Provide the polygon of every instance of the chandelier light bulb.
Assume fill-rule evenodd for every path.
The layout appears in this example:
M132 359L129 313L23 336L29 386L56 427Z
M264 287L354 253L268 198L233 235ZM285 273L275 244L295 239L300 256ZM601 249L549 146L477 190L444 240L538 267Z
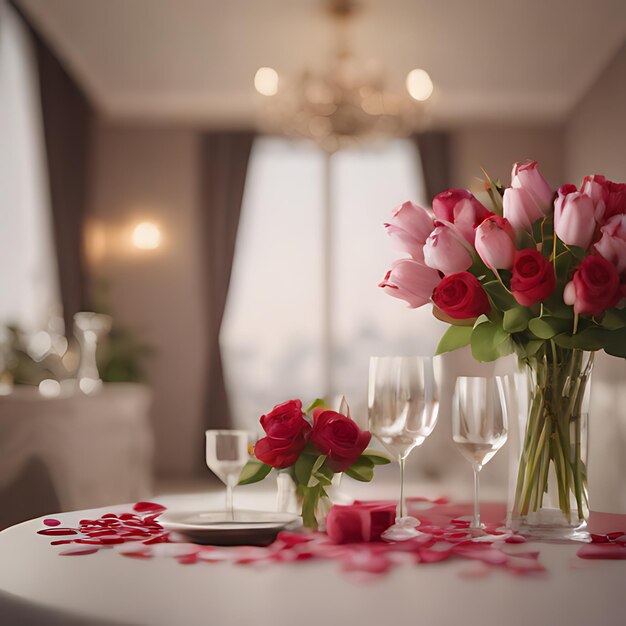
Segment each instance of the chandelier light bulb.
M432 95L434 87L431 79L428 73L422 69L413 69L408 74L406 80L406 87L409 94L412 98L418 101L426 101Z
M268 67L262 67L257 70L254 79L254 86L258 93L265 96L274 96L278 91L279 76L275 69Z

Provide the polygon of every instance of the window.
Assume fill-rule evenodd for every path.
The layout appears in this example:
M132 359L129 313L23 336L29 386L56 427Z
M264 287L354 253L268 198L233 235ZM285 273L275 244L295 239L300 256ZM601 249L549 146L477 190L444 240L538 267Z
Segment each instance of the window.
M60 301L55 257L53 248L43 132L35 61L25 27L10 7L0 4L0 135L0 275L0 325L16 324L29 333L45 328L50 317L60 313Z
M283 400L300 397L305 403L323 392L322 318L323 314L323 265L324 243L322 236L325 156L311 144L270 137L257 140L253 149L246 186L230 289L221 336L226 381L237 426L253 428L259 416ZM338 152L331 159L334 240L332 294L334 390L346 395L355 416L364 414L367 398L367 373L370 354L417 354L435 351L442 324L433 318L428 306L414 312L376 287L396 255L392 250L382 225L393 207L408 199L425 202L419 157L411 141L399 140L372 148Z

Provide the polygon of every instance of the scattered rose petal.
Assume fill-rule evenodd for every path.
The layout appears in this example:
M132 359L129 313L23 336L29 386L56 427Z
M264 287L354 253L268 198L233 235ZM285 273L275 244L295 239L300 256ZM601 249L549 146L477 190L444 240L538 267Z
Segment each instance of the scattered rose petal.
M61 556L65 556L84 555L93 554L99 551L99 548L83 547L76 547L78 548L73 548L62 551L58 553Z
M626 559L626 546L615 543L591 543L580 548L577 553L578 557L585 559L605 559L616 560Z
M58 520L53 518L47 518L43 520L43 524L50 527L58 526L62 523Z
M151 513L162 512L166 510L166 507L156 503L150 502L138 502L133 506L133 510L139 513Z

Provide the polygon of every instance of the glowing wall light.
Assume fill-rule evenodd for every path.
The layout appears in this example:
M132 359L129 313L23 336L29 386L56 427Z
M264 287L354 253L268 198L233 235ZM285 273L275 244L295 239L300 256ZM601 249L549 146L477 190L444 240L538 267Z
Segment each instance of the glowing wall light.
M157 225L151 222L141 222L135 226L132 232L132 243L134 247L140 250L154 250L160 247L162 238L160 229Z
M409 94L412 98L418 101L425 101L433 94L433 83L428 73L422 69L413 69L408 74L406 80L406 87Z
M255 88L261 95L268 96L276 95L278 91L278 85L279 79L277 71L270 67L260 67L257 71L254 78L254 84Z

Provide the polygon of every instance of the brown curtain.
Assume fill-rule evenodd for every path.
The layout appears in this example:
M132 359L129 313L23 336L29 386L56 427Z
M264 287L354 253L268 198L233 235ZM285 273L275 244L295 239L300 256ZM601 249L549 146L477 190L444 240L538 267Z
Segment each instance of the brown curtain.
M204 255L208 337L207 366L207 384L205 406L205 428L228 428L230 424L230 411L224 380L219 342L219 337L229 286L237 232L249 158L254 138L253 132L212 132L203 134L201 140L200 202L201 245Z
M420 154L423 171L427 197L429 201L436 195L450 187L450 157L449 136L447 133L439 131L428 131L426 132L414 135L414 140Z
M87 304L86 281L86 270L83 254L83 233L86 209L88 165L91 133L94 111L83 91L61 63L55 53L33 27L24 11L12 4L26 23L32 35L37 59L50 189L55 244L66 333L72 333L73 315L77 312L85 309Z

